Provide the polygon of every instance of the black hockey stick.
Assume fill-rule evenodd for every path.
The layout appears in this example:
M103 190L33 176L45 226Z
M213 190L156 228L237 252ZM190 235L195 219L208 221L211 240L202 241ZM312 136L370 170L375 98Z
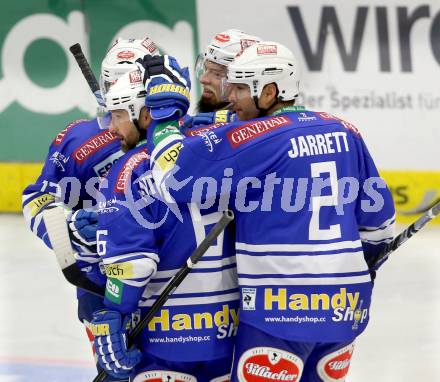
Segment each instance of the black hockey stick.
M228 210L224 212L222 217L210 231L206 237L198 247L193 252L187 260L185 265L175 274L166 287L151 307L147 314L139 323L130 334L128 338L128 347L131 348L135 340L147 326L150 321L166 302L170 296L182 282L195 265L229 223L234 219L233 211ZM102 370L95 378L92 382L103 382L107 374Z
M103 297L104 295L104 288L100 287L87 278L83 272L77 267L75 258L74 256L75 252L72 248L63 207L60 206L44 209L43 216L49 238L58 263L64 275L68 282L90 293Z
M99 84L85 56L79 43L76 43L69 48L75 59L81 71L89 86L97 101L100 106L105 107L105 105L100 88Z
M435 218L440 212L440 202L437 203L423 215L408 227L390 242L384 249L376 258L372 259L368 262L369 269L373 269L380 261L387 257L410 238L419 231L429 222Z

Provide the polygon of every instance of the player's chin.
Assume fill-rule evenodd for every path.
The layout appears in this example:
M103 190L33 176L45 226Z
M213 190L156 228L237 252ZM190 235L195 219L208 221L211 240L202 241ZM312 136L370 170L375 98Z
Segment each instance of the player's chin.
M125 153L131 149L130 145L124 140L121 140L120 144L121 146L121 151L123 151Z
M126 152L131 150L134 149L139 142L138 140L124 140L122 145L122 142L121 144L121 148L123 152Z
M210 92L203 92L202 96L201 97L202 100L205 104L214 106L215 105L218 103L219 103L219 101L214 93Z
M246 115L242 112L241 111L236 113L237 117L237 118L239 121L243 121L247 120Z
M231 109L233 110L233 111L236 115L237 119L241 121L245 120L246 117L243 111L243 110L236 108Z

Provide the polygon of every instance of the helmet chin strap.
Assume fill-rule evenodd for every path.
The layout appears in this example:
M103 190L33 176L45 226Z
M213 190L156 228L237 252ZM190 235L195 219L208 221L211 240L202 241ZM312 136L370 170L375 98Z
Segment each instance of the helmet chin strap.
M139 142L145 139L146 139L146 129L142 129L139 124L138 121L138 119L133 119L133 121L132 121L135 126L137 131L138 131L139 135Z
M258 111L258 118L267 116L268 115L268 111L275 105L278 103L277 99L274 99L273 103L267 108L263 108L259 106L259 99L257 96L253 96L253 99L256 107Z

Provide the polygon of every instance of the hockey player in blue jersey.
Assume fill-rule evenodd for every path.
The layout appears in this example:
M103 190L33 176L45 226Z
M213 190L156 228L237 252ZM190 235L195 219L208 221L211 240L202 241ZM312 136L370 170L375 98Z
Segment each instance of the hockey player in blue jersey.
M192 252L206 236L208 230L221 216L220 212L201 211L195 204L179 204L179 217L171 212L167 204L153 198L156 193L149 170L149 154L139 132L148 128L154 118L161 118L168 113L167 101L156 100L161 107L150 114L144 105L145 93L141 73L136 70L123 76L110 88L105 101L112 114L111 131L126 141L131 150L125 154L111 170L101 187L103 195L99 211L98 247L108 278L104 303L108 308L96 312L92 323L99 364L114 377L131 376L132 381L160 380L203 381L228 381L231 366L233 341L238 320L238 290L233 242L227 233L221 235L199 263L170 297L168 301L153 319L137 343L138 350L127 350L124 333L132 315L139 307L143 316L172 277L182 266ZM187 72L180 79L186 85L167 89L179 97L179 115L185 114L189 104L189 80ZM177 69L174 62L164 62L168 74L174 76ZM154 73L160 69L151 62L146 71ZM162 137L168 136L165 130Z
M41 174L35 183L28 186L23 193L23 214L33 233L43 240L47 246L51 247L43 219L43 211L55 204L63 203L70 212L67 218L73 248L76 252L77 264L86 275L97 284L105 284L105 277L101 274L98 264L99 258L96 253L96 234L97 216L93 209L96 205L96 193L99 181L122 154L120 141L116 135L101 126L96 118L91 120L79 120L71 123L55 137L51 145ZM147 54L157 54L158 50L152 40L146 38L141 40L118 39L107 53L102 63L101 78L102 90L104 94L110 85L125 72L134 67L135 60ZM88 327L91 320L93 311L102 305L102 299L78 289L78 318ZM91 332L87 329L87 333L92 343ZM106 116L102 116L102 122L105 122Z
M240 319L232 377L233 381L287 380L292 381L343 381L348 371L356 337L363 332L368 322L373 282L365 259L375 258L385 244L393 238L394 207L391 195L384 181L380 178L374 163L359 133L353 125L327 113L308 111L293 105L298 92L298 64L292 53L284 46L275 42L261 42L248 48L228 66L229 98L240 121L226 126L211 126L202 137L180 138L171 117L154 123L147 132L147 146L151 156L152 171L160 189L166 188L177 202L196 202L200 197L200 187L204 187L204 200L220 195L230 197L230 202L235 208L237 227L236 235L237 267L241 296ZM149 77L145 77L147 91L146 104L153 109L158 95L154 88L155 76ZM165 129L174 139L160 139ZM174 156L168 156L172 147Z

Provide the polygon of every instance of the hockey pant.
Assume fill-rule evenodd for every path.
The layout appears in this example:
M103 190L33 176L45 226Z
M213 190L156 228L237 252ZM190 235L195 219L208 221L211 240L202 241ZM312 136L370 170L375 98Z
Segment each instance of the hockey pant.
M297 382L343 382L348 372L354 347L353 341L342 343L309 343L289 341L272 336L249 325L240 322L237 335L231 382L271 382L275 380Z

